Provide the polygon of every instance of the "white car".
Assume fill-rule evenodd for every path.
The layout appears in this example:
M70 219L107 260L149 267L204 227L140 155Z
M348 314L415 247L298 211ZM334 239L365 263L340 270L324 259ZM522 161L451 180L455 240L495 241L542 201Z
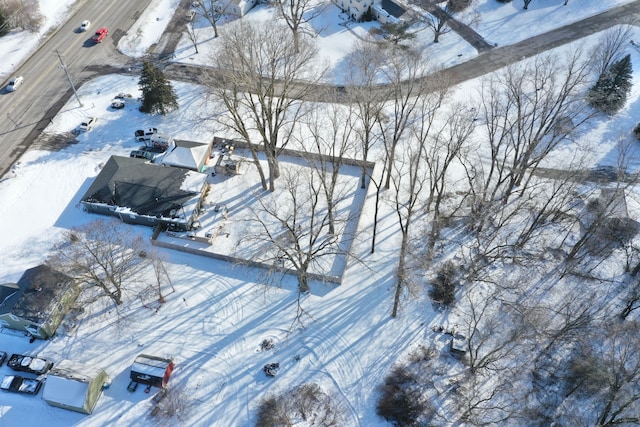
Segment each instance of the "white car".
M83 121L80 125L79 130L82 132L87 132L92 130L98 118L90 117Z
M6 88L8 92L13 92L19 88L22 84L24 80L22 76L17 76L10 80L10 81Z
M91 22L87 20L86 20L82 22L79 28L80 32L88 31L86 30L91 26Z

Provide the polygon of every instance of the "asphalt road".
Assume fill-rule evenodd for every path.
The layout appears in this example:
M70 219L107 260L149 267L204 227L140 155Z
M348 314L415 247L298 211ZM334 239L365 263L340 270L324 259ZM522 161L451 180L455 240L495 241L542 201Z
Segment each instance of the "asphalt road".
M12 93L6 91L7 80L0 91L0 176L4 176L10 167L49 123L61 106L73 93L55 51L59 53L76 88L83 82L100 73L104 63L113 66L125 66L128 58L117 52L117 43L148 5L151 0L112 0L106 1L82 0L75 5L75 9L68 21L46 36L46 40L34 54L15 71L14 75L23 75L24 84L16 91ZM108 27L109 34L102 43L96 44L90 41L91 36L99 27ZM83 20L91 21L91 27L87 32L81 33L77 30ZM91 100L80 100L85 103Z

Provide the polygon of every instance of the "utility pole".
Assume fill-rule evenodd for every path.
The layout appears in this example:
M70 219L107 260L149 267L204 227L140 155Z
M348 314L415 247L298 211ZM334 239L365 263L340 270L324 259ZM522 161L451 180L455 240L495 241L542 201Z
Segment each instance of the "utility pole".
M63 60L57 49L55 51L60 63L60 68L62 68L69 82L80 107L84 107L78 95L69 73L68 73L66 65Z

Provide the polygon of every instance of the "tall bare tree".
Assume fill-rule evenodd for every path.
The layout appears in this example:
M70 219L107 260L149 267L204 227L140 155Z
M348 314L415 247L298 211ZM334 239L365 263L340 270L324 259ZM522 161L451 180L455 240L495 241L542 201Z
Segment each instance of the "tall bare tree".
M222 101L228 112L219 118L223 125L234 131L245 141L250 144L254 163L258 170L263 188L274 192L276 179L280 176L278 157L284 147L289 143L295 124L305 112L303 100L313 90L313 83L322 78L322 73L318 73L315 47L304 38L299 41L298 52L295 51L292 33L284 26L278 23L249 23L243 20L228 26L219 49L212 61L226 65L221 74L216 74L208 84L215 96ZM257 149L251 142L256 138L267 159L269 178L268 182L261 166ZM301 85L297 83L305 79L309 84Z
M327 206L329 226L328 230L329 234L335 234L335 227L336 207L334 203L335 193L338 189L338 183L340 172L345 160L353 151L352 135L354 131L355 116L353 107L348 104L344 106L334 104L326 105L322 104L307 116L304 129L308 131L310 141L303 141L303 143L311 143L313 151L309 152L308 160L316 170L325 195ZM310 150L309 146L304 150Z
M385 51L386 66L382 70L384 81L388 86L387 96L390 101L383 112L381 119L377 121L385 149L387 175L385 179L385 189L389 189L391 184L391 177L397 148L409 124L414 118L414 111L419 99L419 95L428 91L427 80L419 78L425 70L425 64L420 52L412 49L405 49L390 45Z
M322 264L323 260L330 256L344 255L345 251L340 244L348 218L344 216L334 219L334 233L329 233L329 217L322 180L315 169L309 168L304 171L285 168L283 174L284 189L269 193L258 199L260 209L255 209L251 222L258 228L246 236L245 240L261 243L257 260L293 270L297 276L299 292L309 292L309 273L311 268ZM339 191L334 191L334 197L344 194Z
M123 229L124 225L120 222L113 219L100 219L95 221L64 232L65 241L54 252L48 263L57 269L72 277L85 286L97 288L100 295L108 297L118 306L123 303L127 285L140 270L153 262L147 242L141 234L132 234Z
M601 325L600 334L590 334L583 340L569 366L569 376L567 398L559 409L562 413L558 414L561 421L577 422L581 425L610 426L621 425L637 425L640 421L640 342L637 338L638 322L614 322ZM589 411L577 410L590 407Z
M308 32L305 27L308 22L322 14L327 6L314 0L274 0L279 15L284 21L291 31L293 36L294 48L297 53L301 47L299 45L301 36Z
M369 40L359 40L354 45L347 59L349 73L347 77L346 96L345 101L354 105L357 122L354 130L360 147L360 153L359 158L367 163L370 150L378 139L375 130L379 128L386 97L382 96L382 92L374 89L378 84L384 60L377 44ZM366 188L367 167L363 165L361 172L361 188Z
M633 35L633 27L626 25L619 25L605 31L599 38L591 54L593 71L597 79L605 74L612 64L622 59Z
M194 27L194 25L193 20L190 20L186 25L186 30L187 36L192 43L193 46L196 54L200 53L199 52L198 47L198 35Z
M480 162L477 167L471 166L469 170L470 189L473 200L474 215L479 218L478 229L482 229L483 212L495 202L506 205L514 191L524 194L532 176L540 164L557 146L571 137L577 128L594 116L585 112L585 105L581 96L587 82L587 62L581 59L581 52L576 52L564 61L553 55L544 55L522 64L511 65L502 72L491 75L482 85L479 117L488 143L490 162Z
M233 2L230 0L225 0L221 1L217 0L196 0L192 2L192 6L196 11L197 15L203 17L210 25L214 31L214 37L219 37L218 25L217 24L227 9Z
M475 126L474 120L475 116L474 111L459 104L451 105L441 119L443 123L432 130L433 122L436 115L428 108L419 115L423 118L417 121L413 128L417 140L427 139L425 161L429 178L429 185L427 202L425 210L431 214L431 229L429 236L427 253L430 257L436 242L439 237L442 225L442 217L441 206L446 194L450 191L447 186L450 182L450 170L465 148L467 141Z

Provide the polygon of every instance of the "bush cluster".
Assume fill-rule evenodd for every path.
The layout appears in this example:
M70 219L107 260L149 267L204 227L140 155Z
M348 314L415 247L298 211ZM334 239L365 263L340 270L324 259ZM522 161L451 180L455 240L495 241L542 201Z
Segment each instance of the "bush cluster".
M429 294L433 300L444 305L449 306L455 302L456 283L455 278L456 267L454 263L450 261L446 261L443 265L432 284Z
M427 409L427 405L419 388L417 378L405 366L397 366L385 377L384 384L380 386L380 397L376 406L376 413L383 418L395 426L409 426L418 425L419 420Z

